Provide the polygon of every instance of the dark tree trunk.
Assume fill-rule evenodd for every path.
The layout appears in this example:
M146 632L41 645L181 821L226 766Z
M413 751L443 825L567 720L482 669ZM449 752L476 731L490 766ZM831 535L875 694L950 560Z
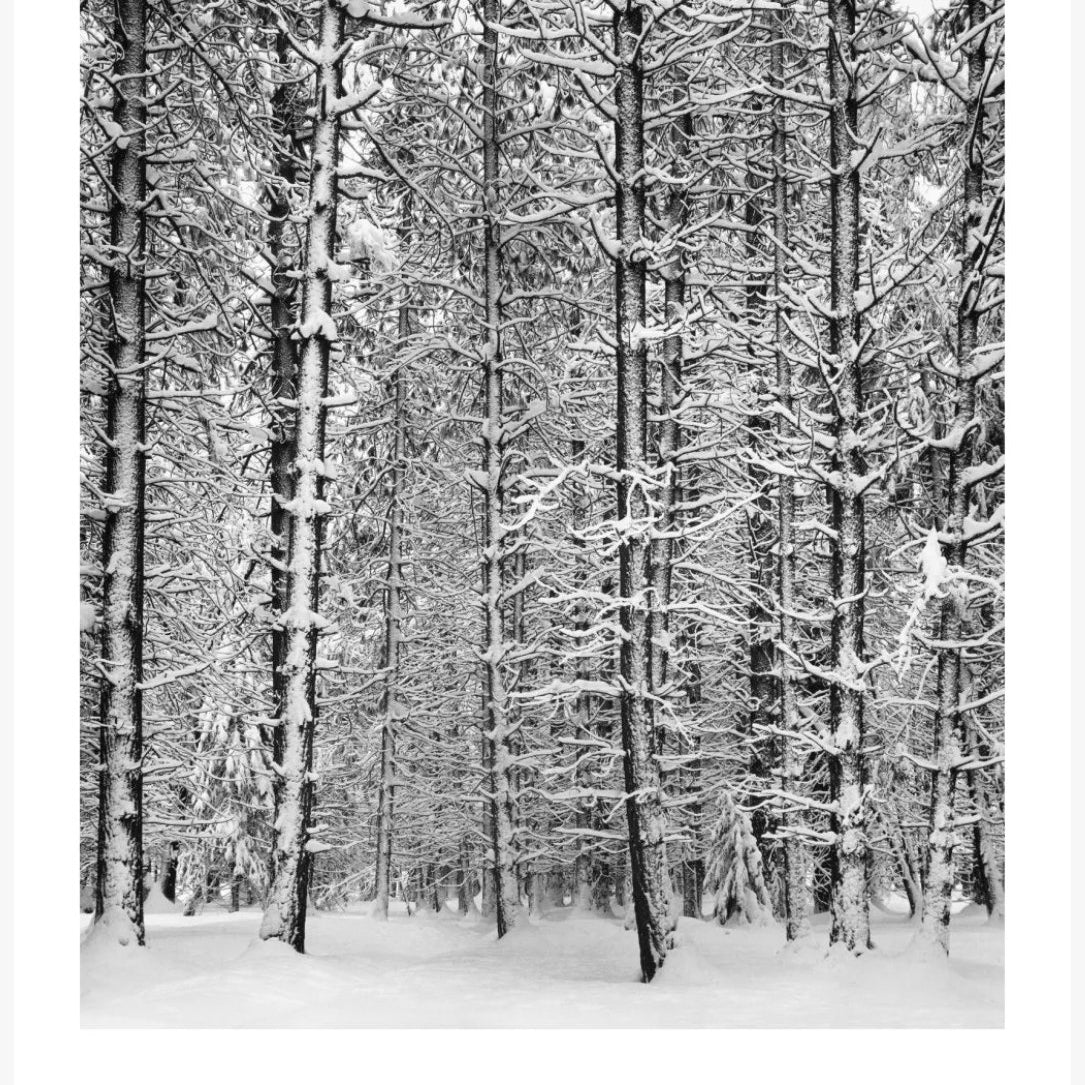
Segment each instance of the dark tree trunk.
M832 389L834 445L830 465L830 524L832 531L831 591L834 602L831 626L832 677L829 700L829 771L830 829L836 836L829 855L832 920L829 939L858 955L870 946L867 870L870 854L866 824L869 813L865 797L868 774L863 745L866 676L864 632L865 600L865 516L863 490L867 469L862 428L864 411L862 337L855 297L859 281L860 210L858 51L855 44L856 0L829 0L828 78L832 104L830 108L830 309L827 368Z
M982 370L976 357L979 338L984 249L989 246L979 242L983 229L984 170L983 163L984 124L983 85L987 63L984 34L978 30L989 15L984 0L967 0L968 30L974 35L962 51L967 59L969 103L963 118L965 152L959 258L961 271L958 303L956 359L957 373L951 443L948 452L948 476L944 488L946 505L942 517L942 553L951 574L963 574L968 554L968 525L974 481L975 447L979 428L977 386ZM937 703L933 725L934 746L921 932L925 939L948 953L952 893L955 880L956 814L959 766L968 759L969 731L960 705L964 681L964 649L960 644L967 636L968 589L964 580L957 577L946 582L937 620Z
M796 601L795 485L786 463L777 480L778 563L776 593L779 611L779 648L776 654L781 735L777 742L777 762L781 790L786 793L801 785L802 761L796 750L799 732ZM787 418L794 410L791 364L783 287L788 275L787 256L789 245L787 155L788 143L786 98L778 94L773 105L773 205L774 347L778 402L782 410L777 419L776 431L781 458L787 458L785 452L791 433ZM794 941L809 934L806 898L807 860L803 844L790 829L800 818L788 808L786 801L777 817L782 838L785 926L787 941ZM776 19L777 34L771 49L770 67L774 85L782 90L785 80L784 36L789 20L786 12L779 12Z
M288 611L287 584L287 538L289 527L286 505L294 498L294 419L290 410L281 405L296 399L297 349L293 336L297 324L296 283L291 274L294 260L288 238L291 210L290 190L297 180L297 163L293 154L296 120L289 105L290 85L283 77L271 94L272 117L276 146L274 181L267 186L268 213L267 246L272 262L270 308L271 337L271 400L272 406L270 451L270 583L273 612L278 616ZM285 630L277 620L271 627L271 675L273 715L278 719L283 711L285 684ZM286 34L281 31L276 35L276 61L282 74L289 68L290 48ZM270 742L274 764L282 764L283 729L278 725L271 729ZM277 818L281 793L281 776L272 774L273 822ZM274 848L269 851L269 884L274 881ZM270 8L264 12L269 25L274 21Z
M682 867L683 917L702 919L702 904L704 892L705 868L704 860L700 857L684 860Z
M324 0L320 18L316 108L312 141L311 176L302 301L302 344L299 356L295 421L294 496L289 505L287 609L280 617L285 636L284 692L278 729L281 733L281 784L272 844L274 873L260 930L261 939L279 939L303 953L311 855L307 848L313 803L313 747L317 712L316 689L318 635L324 620L320 613L320 571L323 525L327 512L324 469L327 383L331 345L338 337L332 317L332 284L327 267L336 250L337 173L340 120L335 104L342 96L342 50L345 10L332 0Z
M179 853L180 845L176 842L172 842L169 846L167 857L164 866L160 886L163 895L168 902L174 903L176 899L177 877Z
M406 379L402 362L396 370L393 389L393 441L388 520L388 565L384 599L385 634L384 655L385 681L381 744L381 761L377 812L374 917L386 919L388 915L392 855L395 790L396 722L400 715L400 695L403 609L402 510L406 446ZM408 303L405 296L399 309L399 348L403 350L410 332Z
M647 459L647 340L645 219L643 61L644 11L638 3L628 2L614 17L614 46L618 61L615 92L616 206L619 246L616 271L618 521L639 527L625 531L620 546L620 706L633 903L643 980L648 983L663 964L671 940L665 847L665 818L660 784L654 704L650 694L652 658L646 592L649 551L646 528L651 514L641 480L651 474Z
M467 837L461 839L460 856L460 864L458 890L458 907L461 914L466 915L470 914L474 906L474 898L476 891L470 860Z
M502 0L485 0L482 75L482 133L484 228L484 278L485 332L483 347L483 389L485 424L482 440L484 485L482 584L484 623L484 738L490 790L489 825L493 856L494 899L498 938L515 926L521 915L515 837L515 795L514 768L515 725L506 687L504 588L504 543L501 524L504 505L505 434L502 428L504 404L502 321L503 264L500 231L500 207L499 42L498 29L503 13Z
M115 97L113 119L125 136L114 145L111 168L109 297L112 325L107 334L111 371L106 398L106 519L103 539L102 678L99 725L99 814L95 922L106 924L119 944L144 944L142 819L143 815L143 712L141 686L143 678L144 538L146 432L145 308L146 218L145 146L146 142L146 13L144 0L116 0L112 37L120 52L112 81Z

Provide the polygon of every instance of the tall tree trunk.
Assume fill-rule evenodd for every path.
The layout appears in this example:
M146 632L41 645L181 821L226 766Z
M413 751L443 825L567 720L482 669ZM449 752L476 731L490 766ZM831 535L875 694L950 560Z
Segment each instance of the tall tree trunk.
M706 870L704 855L703 802L699 792L701 765L700 755L701 739L695 736L681 746L681 752L688 755L681 774L683 794L687 797L688 830L691 838L685 849L681 867L682 916L701 920ZM692 661L688 664L690 673L688 701L692 713L701 699L701 678L699 661ZM699 641L695 630L689 644L696 646Z
M647 460L647 406L646 277L643 83L644 79L643 49L644 13L640 5L630 0L613 16L614 44L618 60L615 92L616 202L619 248L616 271L617 411L617 514L622 530L619 553L621 642L619 660L620 708L633 902L643 980L648 983L662 965L671 940L664 833L665 829L651 683L652 657L647 603L649 546L646 541L650 510L644 489L651 472Z
M276 149L274 182L267 187L268 207L267 247L272 261L270 307L272 340L271 355L271 392L273 411L271 420L270 465L271 494L269 524L271 536L270 581L273 614L281 615L287 611L287 553L288 517L285 507L294 497L294 421L292 412L283 405L296 399L297 349L293 336L297 321L296 303L297 287L292 275L293 257L287 236L291 212L291 190L297 179L297 164L292 152L296 120L289 104L290 89L285 76L290 57L288 37L280 30L276 35L276 60L282 76L271 98ZM285 630L277 620L271 627L271 676L273 716L282 718L285 684ZM283 763L283 727L275 726L270 736L273 763ZM282 778L272 773L273 822L279 811ZM269 885L274 879L274 848L269 855ZM269 9L266 14L269 23L274 19Z
M747 608L747 656L749 671L749 692L746 733L749 755L747 764L756 805L750 817L753 834L767 869L770 865L766 836L772 828L772 812L766 793L772 773L774 754L772 738L769 734L776 691L771 608L774 567L772 556L774 507L768 491L769 474L761 461L773 427L760 406L767 384L758 358L757 333L767 319L768 283L758 269L764 257L759 235L764 220L759 169L749 155L746 162L745 225L747 267L746 305L749 321L747 392L750 412L744 422L750 455L746 470L754 500L747 507L748 554L754 589Z
M523 760L525 749L524 732L530 721L512 698L524 681L526 668L532 665L529 659L509 667L506 690L510 710L516 713L515 723L511 720L509 746L513 761L510 773L510 805L514 840L518 840L525 834L530 837L536 835L539 827L528 822L522 798L526 776ZM526 644L526 602L524 590L516 590L514 594L506 594L508 641L514 645ZM521 585L528 571L527 541L523 532L517 532L507 554L507 579L513 585ZM526 863L521 857L517 848L515 867L518 887L517 894L518 900L525 898L531 874L538 866L538 859Z
M389 905L396 767L395 760L397 721L400 717L399 694L400 685L403 599L402 536L402 508L406 450L405 445L406 380L404 368L400 363L394 377L393 408L393 441L388 520L388 568L385 592L385 632L384 661L385 673L384 708L381 737L381 762L376 831L376 855L374 917L387 919ZM399 310L399 345L402 350L410 333L408 300L405 295Z
M316 714L317 647L319 628L327 622L319 613L320 597L319 584L323 521L329 507L324 499L325 421L330 346L337 337L332 315L332 283L328 270L335 253L338 149L340 125L337 102L342 97L342 52L345 12L335 0L326 0L321 10L316 88L316 115L313 132L308 225L305 253L295 428L295 497L284 506L289 515L287 596L288 608L280 617L285 635L283 708L278 725L282 733L281 787L279 807L273 831L274 874L260 930L261 939L280 939L303 953L309 869L307 846L313 796L312 765Z
M830 850L831 912L830 941L858 954L870 946L867 870L869 859L866 798L867 770L863 748L866 669L864 662L865 567L864 482L866 471L863 436L862 340L855 296L859 279L860 206L858 53L855 46L856 0L828 0L829 38L827 51L830 98L830 274L829 367L834 415L830 483L830 520L833 533L831 577L833 612L831 627L832 679L830 684L829 723L831 750L828 759L831 804L830 829L836 835Z
M169 844L160 884L160 889L166 900L172 903L176 901L178 864L180 846L178 842L174 841Z
M467 837L463 836L461 840L459 855L458 909L462 915L470 915L473 911L478 914L474 903L475 887L470 862L469 846Z
M783 733L777 743L781 790L787 792L801 783L802 757L795 745L799 729L796 612L796 548L794 539L795 501L794 478L783 461L777 484L779 644L775 655L780 691L780 726ZM778 400L782 411L777 414L776 431L781 461L785 460L790 431L787 418L794 410L791 368L783 290L787 280L788 223L787 134L786 99L779 93L773 102L773 162L774 298L774 349ZM794 941L809 934L806 898L806 852L799 838L789 830L798 818L788 807L786 798L776 818L783 841L785 927L787 941ZM789 20L782 10L776 17L776 32L770 52L770 67L773 86L782 90L785 81L784 34Z
M503 13L501 0L486 0L484 11L482 92L483 201L484 205L484 289L486 336L483 348L484 426L482 437L484 488L482 585L484 613L484 650L485 730L490 773L490 821L493 851L498 938L517 924L521 910L517 874L515 824L514 748L516 727L506 690L503 535L505 434L502 427L504 407L502 333L503 312L502 256L500 232L499 125L499 38L497 29Z
M575 812L575 824L579 833L573 873L573 906L586 911L592 907L593 855L594 843L589 831L598 828L595 803L580 797ZM590 765L589 748L593 700L590 693L580 690L576 694L573 710L576 767L575 778L578 787L586 790L593 786ZM572 527L578 562L574 583L582 590L587 580L585 545L580 533L587 527L590 513L590 500L587 483L577 485L573 498ZM589 624L589 605L585 599L576 603L574 626L578 634L577 650L582 653ZM591 661L583 654L577 656L575 676L578 681L589 682L592 674ZM578 464L585 456L586 442L577 436L570 443L570 460ZM578 310L573 333L579 334L580 326Z
M678 504L681 499L680 474L678 459L682 443L681 414L684 398L683 369L686 308L686 278L681 237L689 221L688 188L682 181L675 181L669 186L663 216L668 236L673 239L673 253L662 270L667 331L662 341L658 449L662 480L658 497L660 509L659 525L648 556L652 608L649 615L649 633L651 656L651 688L657 699L662 698L668 677L670 620L677 532L679 525ZM687 167L688 146L692 131L692 116L684 112L676 120L670 133L671 153L670 173L677 179ZM656 719L658 736L661 740L663 730Z
M496 918L497 909L496 896L496 879L494 868L492 851L493 843L493 800L483 802L482 819L483 852L480 864L480 912L484 919ZM492 744L487 736L484 723L481 743L483 775L488 784L492 785L493 769ZM483 720L487 722L486 693L484 685L483 706Z
M973 804L975 819L972 836L973 852L973 878L977 885L977 896L988 912L989 919L1001 922L1005 917L1005 891L989 826L990 818L987 789L981 770L973 769L966 773L968 785Z
M683 916L701 920L706 872L705 852L704 809L702 786L701 736L695 733L683 745L681 752L688 757L680 774L681 790L687 810L686 818L691 840L686 846L682 867ZM686 697L691 719L696 719L703 703L704 673L701 655L703 639L703 620L695 615L682 630L683 654L687 658ZM688 506L696 506L701 494L701 470L695 460L689 464L684 474L683 495Z
M922 900L922 888L913 848L909 839L903 829L894 830L889 828L889 846L898 867L902 884L909 906L910 915L914 917L920 912Z
M682 471L678 462L683 440L681 417L685 393L684 348L686 309L686 275L682 235L689 222L689 192L685 181L675 180L668 189L663 218L668 235L673 239L673 255L662 270L667 334L663 337L660 394L659 458L663 476L660 494L661 525L652 549L651 563L653 610L651 616L652 688L658 699L665 696L670 660L669 646L672 635L670 612L673 595L673 573L680 522L679 505L683 498ZM704 861L692 852L680 863L683 916L700 918L704 876ZM688 156L693 130L692 114L684 111L676 118L670 133L671 176L678 179L689 167ZM699 674L691 668L685 687L686 702L691 708L699 701ZM696 785L693 762L676 773L679 787L691 780ZM689 754L698 740L681 737L678 753ZM692 816L699 820L700 806L695 803Z
M144 944L142 822L142 719L146 388L145 353L146 180L144 159L147 112L145 104L147 19L144 0L116 0L112 37L120 50L113 81L115 99L113 119L123 133L113 150L111 176L109 298L113 324L107 339L112 371L107 391L106 518L103 543L102 674L99 731L99 820L95 919L121 944Z
M968 30L975 36L963 47L967 60L969 99L962 126L965 151L959 260L961 269L957 322L957 373L952 440L947 439L948 465L942 551L951 575L964 573L968 547L966 521L970 509L972 486L969 476L973 463L978 427L976 390L978 378L974 355L979 342L979 305L982 283L981 247L978 241L982 228L984 176L982 154L984 117L982 87L986 65L985 35L976 31L988 16L984 0L967 0ZM934 744L928 839L920 937L949 953L951 898L955 880L956 804L959 765L966 759L967 727L960 706L963 681L963 650L959 644L966 635L967 593L964 580L951 577L946 584L937 622L937 704L933 726Z
M666 331L662 344L658 438L659 467L662 477L658 495L659 523L650 546L648 558L648 582L651 604L648 619L648 635L651 655L650 688L654 698L655 725L658 751L662 754L666 731L660 720L661 706L666 703L670 660L671 607L681 491L678 459L682 440L681 413L685 396L683 367L686 308L686 278L681 237L689 221L688 190L684 181L674 180L666 192L662 218L673 245L672 255L663 268ZM692 115L682 112L670 130L670 173L677 180L687 168L688 146L692 131Z

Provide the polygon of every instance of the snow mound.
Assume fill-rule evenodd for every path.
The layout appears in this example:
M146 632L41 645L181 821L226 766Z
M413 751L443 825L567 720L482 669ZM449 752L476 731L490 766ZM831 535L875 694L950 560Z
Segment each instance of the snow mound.
M537 922L525 922L498 941L493 921L443 922L421 920L393 909L388 923L375 923L360 913L327 913L307 931L305 955L277 941L259 942L260 909L231 914L212 910L196 918L149 913L146 949L123 948L97 931L93 944L104 942L101 950L82 953L82 1025L89 1027L668 1027L1000 1027L1003 1022L1003 931L975 919L953 925L951 958L936 964L904 953L915 929L896 918L872 916L879 950L856 959L845 951L829 955L826 916L812 916L808 950L783 952L783 929L754 927L722 928L715 923L681 919L665 964L651 985L640 982L636 934L622 929L622 921L556 908Z
M949 966L949 958L946 952L931 939L929 935L918 929L898 959L902 966L913 965L948 970Z
M777 955L782 962L788 962L801 965L813 965L823 960L826 955L826 950L821 938L812 935L808 935L799 939L784 943Z
M696 947L679 938L674 948L668 952L661 970L653 981L652 987L669 988L673 987L684 988L692 986L709 986L727 981L727 978L714 963L699 952Z
M251 940L241 956L240 960L295 960L302 956L292 947L285 942L277 938L269 938L265 939L258 937Z
M95 952L128 951L139 948L138 935L129 917L118 908L107 909L99 919L93 921L81 939L81 947L84 952Z
M151 914L175 914L181 912L181 906L175 902L169 901L162 892L160 886L156 884L152 887L145 900L143 906L145 916Z

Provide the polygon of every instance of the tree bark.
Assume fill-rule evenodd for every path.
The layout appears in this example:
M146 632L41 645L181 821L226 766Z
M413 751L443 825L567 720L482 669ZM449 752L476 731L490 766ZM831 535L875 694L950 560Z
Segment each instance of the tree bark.
M676 539L679 523L678 505L681 498L680 473L678 461L682 441L681 414L684 397L684 327L686 315L686 275L681 242L689 218L688 193L684 183L677 181L670 185L666 198L664 217L667 233L673 240L673 254L662 270L667 331L662 340L658 449L659 465L662 477L658 498L660 511L659 524L651 545L649 557L649 587L652 605L649 615L649 636L651 655L651 688L658 702L664 697L670 660L669 641ZM688 146L692 131L692 115L684 113L676 120L671 132L671 174L678 179L687 167ZM656 718L657 739L662 743L663 729Z
M167 856L163 870L160 886L161 891L166 900L172 903L176 901L178 865L180 845L175 841L170 843Z
M519 922L521 909L517 876L515 821L514 749L516 726L506 689L503 537L505 434L502 427L504 403L502 337L503 310L502 256L500 232L499 97L499 27L503 13L501 0L486 0L484 11L482 90L482 126L484 229L484 289L486 336L483 347L484 425L482 437L484 487L482 584L484 615L484 667L485 711L484 738L488 745L490 788L490 824L494 857L495 903L499 939Z
M795 746L799 729L796 610L796 547L794 539L795 501L794 479L785 462L777 480L778 567L776 588L779 613L779 644L775 653L780 692L780 735L777 745L781 790L787 792L801 784L802 759ZM774 295L774 350L778 401L782 410L777 414L776 431L781 459L785 459L790 430L786 417L794 411L791 365L788 349L788 333L783 289L787 279L787 253L789 246L787 157L788 143L786 99L780 93L774 98L772 148L773 165ZM789 942L809 935L806 884L807 867L805 850L799 838L790 830L797 818L785 802L776 817L783 844L785 930ZM788 23L787 12L779 12L775 21L776 32L770 52L770 68L773 85L782 90L785 80L784 34Z
M464 836L461 840L459 856L458 908L461 914L465 916L470 915L473 911L478 914L474 904L475 888L470 862L468 839Z
M981 770L971 770L966 774L974 809L975 821L972 834L973 854L973 877L979 891L977 895L987 911L989 918L997 922L1005 919L1005 891L989 827L988 794Z
M859 277L860 186L858 128L859 105L858 54L855 46L856 0L828 0L829 38L827 51L830 98L830 286L829 359L834 445L830 463L830 522L833 533L831 576L833 615L831 626L832 676L829 701L830 753L828 759L831 807L830 828L835 837L829 856L832 918L829 941L858 954L870 947L867 869L869 858L866 799L867 769L863 747L866 672L864 634L865 596L865 539L863 477L866 472L863 433L862 338L855 298Z
M407 389L404 369L401 363L394 376L393 407L393 441L388 520L388 568L385 592L384 703L381 739L381 762L376 831L375 895L373 916L387 920L390 890L396 767L395 762L397 721L400 716L399 700L402 638L403 580L402 549L402 509L406 447L405 418ZM399 345L402 350L410 333L409 307L405 295L399 310Z
M963 682L963 649L957 646L966 635L967 591L964 581L955 577L964 572L968 548L966 522L970 510L972 486L967 478L974 461L978 423L974 353L979 343L979 304L982 280L978 239L982 228L984 175L982 156L984 118L982 88L986 66L985 35L981 32L965 45L969 99L962 126L965 147L960 244L960 289L957 322L955 410L949 445L942 550L950 573L937 621L937 704L933 726L934 744L928 836L920 934L928 942L949 953L951 900L955 880L956 812L959 764L964 760L969 735L960 705ZM967 0L968 30L975 33L987 16L984 0Z
M144 0L116 0L112 36L120 50L113 81L115 96L113 119L122 132L113 150L111 172L109 298L113 324L107 339L111 371L106 400L106 519L103 540L102 674L99 727L99 818L95 918L121 944L144 944L142 819L143 815L142 724L145 469L146 465L145 275L147 254L145 153L147 114L145 103L147 18Z
M616 202L619 250L616 269L617 413L617 511L621 534L619 553L621 646L619 656L620 709L633 903L643 981L649 982L662 965L671 942L664 833L665 819L660 783L655 714L651 691L652 656L649 623L647 527L651 516L645 489L651 473L647 461L647 390L645 200L644 160L643 53L644 10L631 0L613 16L614 46L618 60L615 92Z
M272 260L270 310L272 339L271 358L271 395L273 404L270 447L270 590L273 614L280 615L288 610L287 583L287 538L289 527L285 505L294 498L294 433L292 412L281 405L296 398L297 348L293 337L297 322L295 281L289 274L294 264L286 236L292 208L290 190L297 180L297 163L292 153L295 118L289 104L290 87L285 78L290 56L288 39L281 29L276 35L276 60L283 79L273 90L271 101L276 148L274 182L268 186L268 209L267 246ZM285 686L285 631L277 620L271 627L271 676L273 716L281 719ZM283 727L277 726L271 729L272 761L281 765L283 753ZM272 774L273 820L278 814L282 782L279 774ZM269 884L274 881L273 848L269 856ZM269 9L266 16L270 24L273 18Z
M770 853L765 839L772 827L772 809L766 793L772 774L775 749L767 728L774 722L772 713L777 685L774 674L773 615L771 609L774 567L772 558L774 507L768 491L770 474L760 460L773 426L760 406L767 385L757 355L756 332L767 319L769 301L767 280L757 270L764 257L758 234L766 217L761 202L759 170L750 156L746 163L745 223L747 227L745 249L748 262L745 294L750 331L747 349L749 360L746 370L749 411L745 421L745 432L750 452L746 470L754 500L746 508L749 563L754 587L747 609L747 652L749 680L748 712L746 716L746 740L749 751L748 769L753 789L754 808L750 817L752 830L766 868L770 866Z
M280 617L285 636L283 707L278 724L282 734L281 786L279 807L273 833L274 874L260 930L261 939L279 939L303 953L309 868L307 847L313 797L313 744L317 711L316 688L318 633L326 621L319 613L321 544L324 518L329 508L325 500L325 420L330 347L337 336L332 316L332 283L328 270L335 253L338 151L340 123L336 102L342 95L342 51L345 13L335 0L325 0L321 10L316 88L316 115L313 132L308 225L305 253L295 428L295 497L284 506L289 515L287 596L288 608Z
M577 802L575 813L575 826L581 834L577 841L578 849L573 870L573 906L582 910L593 910L599 905L592 887L601 875L600 864L592 859L598 852L590 831L600 827L595 802L581 797ZM591 724L594 702L591 694L582 690L577 692L572 710L574 729L576 766L575 779L578 787L587 790L593 787L588 744L592 737ZM587 526L590 513L590 498L587 482L577 485L573 498L572 524L578 564L574 579L578 588L583 589L587 579L585 546L580 534ZM582 651L590 624L590 607L585 599L576 603L574 626L578 634L577 645L578 652ZM578 681L589 682L592 676L591 660L581 653L576 660L575 676ZM580 462L585 456L586 442L577 436L570 442L570 456L573 463ZM574 332L580 334L579 311L574 326Z

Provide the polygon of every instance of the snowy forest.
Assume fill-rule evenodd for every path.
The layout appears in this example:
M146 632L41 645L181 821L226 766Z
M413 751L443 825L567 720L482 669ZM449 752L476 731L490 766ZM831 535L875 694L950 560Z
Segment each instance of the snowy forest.
M911 998L915 1023L1000 1022L1004 895L1004 48L1003 0L80 0L81 635L80 868L85 1013L112 1024L173 1005L152 983L218 974L225 997L206 1014L274 1022L280 998L327 999L346 970L394 1017L407 971L424 981L440 955L494 981L486 1022L503 1023L514 975L561 1000L580 969L599 1013L622 1012L658 986L675 1013L739 969L771 994L783 974L816 991L859 957L906 989L941 975L940 994ZM838 991L802 1022L849 1025ZM873 997L854 1012L891 1025L896 1006Z

